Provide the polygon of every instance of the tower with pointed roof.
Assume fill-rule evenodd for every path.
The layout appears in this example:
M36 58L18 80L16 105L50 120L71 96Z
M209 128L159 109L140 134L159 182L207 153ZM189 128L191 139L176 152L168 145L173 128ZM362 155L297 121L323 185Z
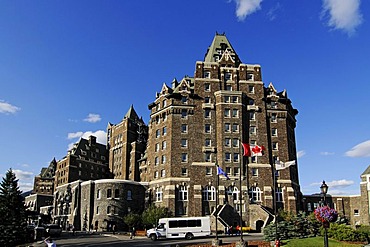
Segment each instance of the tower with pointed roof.
M142 118L139 117L134 109L133 105L131 105L121 122L117 124L108 123L107 130L107 141L109 152L109 166L110 170L113 174L113 177L117 179L122 179L138 181L140 180L140 175L138 163L138 160L142 158L146 147L147 137L147 127Z
M301 208L301 196L297 165L278 171L277 186L274 186L273 165L275 160L286 161L297 160L296 153L295 131L297 110L293 108L285 90L279 93L271 83L266 87L263 82L261 66L257 64L243 64L225 34L216 34L206 53L204 60L196 62L194 77L186 76L179 81L174 80L169 87L164 83L153 102L149 104L150 116L148 142L144 158L140 160L141 180L149 183L148 199L158 206L168 207L177 216L194 216L209 215L216 211L216 205L228 204L243 215L243 224L251 226L255 229L272 220L272 214L274 207L274 192L277 196L277 207L296 213ZM266 147L265 155L258 157L244 157L241 143L249 143L252 147L257 145ZM230 181L220 175L219 200L216 204L216 163L229 175ZM240 176L242 180L242 187L239 186ZM227 224L237 224L237 222L231 222Z

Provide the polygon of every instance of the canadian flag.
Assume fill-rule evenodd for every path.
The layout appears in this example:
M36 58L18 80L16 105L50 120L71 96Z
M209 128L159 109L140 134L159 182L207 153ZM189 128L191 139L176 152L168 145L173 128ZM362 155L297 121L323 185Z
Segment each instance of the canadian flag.
M264 146L260 146L256 145L255 146L251 148L251 156L261 156L263 155L265 150L266 150Z
M244 151L243 156L251 156L251 152L250 145L246 143L242 143L243 149Z

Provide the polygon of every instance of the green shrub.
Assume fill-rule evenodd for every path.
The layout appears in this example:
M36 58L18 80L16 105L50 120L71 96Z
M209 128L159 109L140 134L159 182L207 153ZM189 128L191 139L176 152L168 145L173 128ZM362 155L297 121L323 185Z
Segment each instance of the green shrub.
M331 238L341 241L353 241L366 242L368 239L368 233L361 231L356 230L346 225L334 223L330 225L330 228L328 228L328 237ZM321 232L322 236L324 234L324 230L322 227Z

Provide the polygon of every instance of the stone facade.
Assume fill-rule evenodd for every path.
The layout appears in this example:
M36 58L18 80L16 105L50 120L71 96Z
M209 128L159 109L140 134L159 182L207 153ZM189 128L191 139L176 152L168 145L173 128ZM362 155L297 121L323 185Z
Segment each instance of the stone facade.
M54 196L54 222L60 225L66 230L70 225L74 225L76 230L92 230L97 226L98 231L107 230L114 224L117 226L117 230L124 229L125 226L122 217L130 212L141 213L144 209L144 203L145 189L143 185L138 182L129 180L111 179L102 179L98 180L82 181L80 180L57 187Z
M142 119L138 117L132 105L120 123L116 125L109 123L107 129L107 140L109 152L109 166L110 170L113 174L114 178L121 179L127 179L135 181L139 181L140 179L139 165L138 160L142 158L146 147L147 135L147 127Z
M81 180L85 181L93 179L98 179L111 178L111 175L108 164L108 158L109 160L108 151L106 145L101 144L96 142L96 136L90 136L88 140L82 138L68 151L67 156L63 158L57 162L56 170L54 178L54 186L57 187L74 181Z
M271 83L266 87L262 81L261 65L242 63L224 34L217 34L206 54L204 61L196 62L194 77L185 76L181 81L174 80L169 87L165 83L153 102L149 104L150 116L148 142L145 156L140 162L141 180L149 183L150 198L155 205L168 207L177 216L201 216L211 214L217 206L227 203L233 206L236 211L242 214L244 225L257 224L250 221L251 215L255 215L251 208L256 208L257 212L265 212L261 216L265 223L272 220L268 213L274 210L273 203L274 194L273 165L276 159L284 161L296 160L295 126L297 110L293 108L285 90L279 93ZM298 177L298 166L292 166L279 172L277 182L277 189L279 196L278 206L290 212L297 212L301 207L301 195ZM265 155L258 157L244 157L241 142L266 147ZM221 176L218 184L216 163L229 175L230 181ZM219 199L216 204L216 187ZM255 207L249 207L250 203L258 205ZM266 210L259 210L262 206Z
M55 157L50 163L48 167L46 168L42 168L40 174L34 177L34 187L32 193L37 194L49 195L53 195L54 187L54 177L57 164Z

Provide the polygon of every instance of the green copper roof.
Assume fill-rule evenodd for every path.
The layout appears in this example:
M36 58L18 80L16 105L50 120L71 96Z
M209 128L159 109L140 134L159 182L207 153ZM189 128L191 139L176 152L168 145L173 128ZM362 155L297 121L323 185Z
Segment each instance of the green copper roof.
M215 62L215 56L220 56L227 50L229 51L231 56L235 56L235 62L239 64L240 60L234 49L224 33L222 34L216 33L211 45L208 49L204 59L204 62Z
M131 120L137 119L139 118L136 112L133 107L133 105L131 105L128 111L124 117L124 119L128 118L129 119L133 119Z

